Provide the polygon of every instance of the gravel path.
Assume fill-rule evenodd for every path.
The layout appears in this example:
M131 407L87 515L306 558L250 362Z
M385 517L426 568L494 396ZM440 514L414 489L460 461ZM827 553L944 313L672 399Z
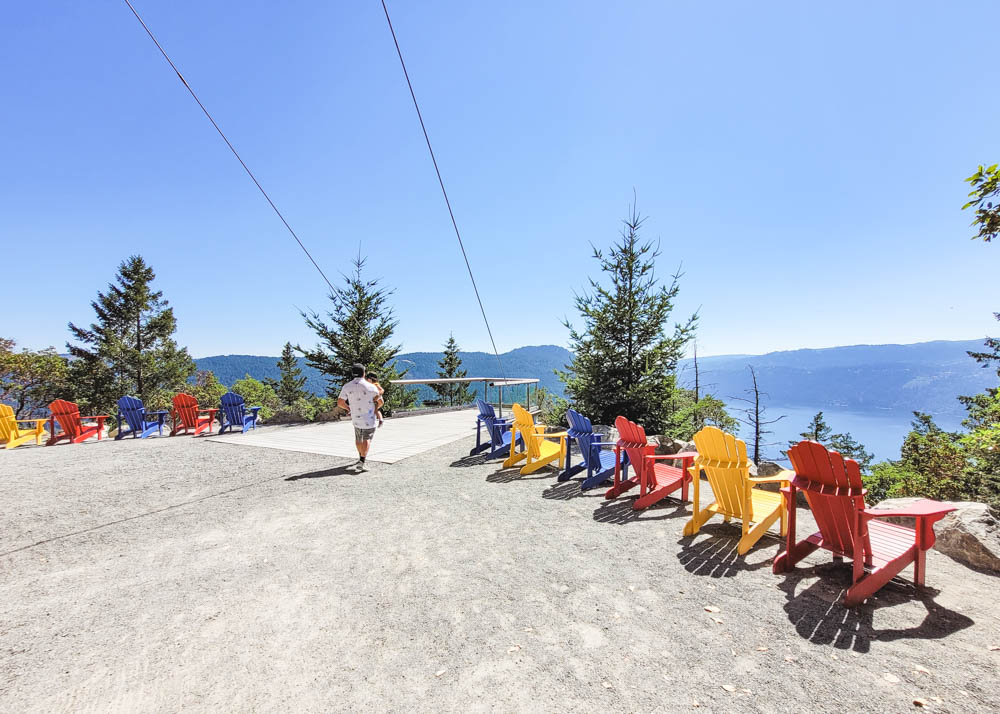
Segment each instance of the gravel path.
M994 578L970 571L937 553L928 554L928 590L892 584L872 602L850 611L837 604L849 570L815 554L791 577L776 577L769 569L779 541L766 539L744 559L735 555L737 527L714 522L692 540L679 536L689 510L675 502L634 515L627 499L605 503L599 493L580 495L576 482L557 484L549 473L523 477L467 454L470 442L458 442L359 476L345 472L346 460L181 438L18 449L0 457L0 712L96 711L149 712L192 711L689 711L829 711L909 711L920 698L931 711L997 711L1000 700L1000 618Z

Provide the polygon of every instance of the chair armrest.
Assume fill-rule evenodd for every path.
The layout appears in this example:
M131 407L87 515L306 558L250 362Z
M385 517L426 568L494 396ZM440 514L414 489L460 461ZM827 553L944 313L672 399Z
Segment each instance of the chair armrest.
M51 418L43 418L41 419L16 419L15 421L18 423L31 423L48 422Z
M258 411L263 408L261 407L263 406L252 406L248 408L252 410L253 411Z
M109 418L112 418L107 415L93 415L89 416L81 416L80 419L96 419L102 421Z
M784 470L772 476L758 477L749 477L747 480L754 484L779 483L789 483L795 475L795 472L790 470Z
M883 509L866 509L861 511L861 515L866 518L901 517L921 517L936 516L941 517L958 509L954 506L935 501L931 499L923 499L914 503L908 508L895 510Z
M537 434L546 438L564 438L568 437L568 433L564 431L563 432L543 433Z

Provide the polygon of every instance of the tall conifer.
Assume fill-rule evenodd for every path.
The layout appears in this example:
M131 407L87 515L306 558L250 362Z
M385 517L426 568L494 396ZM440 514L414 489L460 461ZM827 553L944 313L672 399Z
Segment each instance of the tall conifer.
M437 362L439 368L436 375L440 378L465 378L468 371L461 369L462 361L459 355L459 347L451 334L444 346L443 358ZM469 404L475 399L475 395L469 390L467 383L452 383L450 384L432 384L431 387L439 396L433 403L450 406Z
M344 277L344 285L336 288L329 298L333 307L326 313L327 322L315 311L301 313L306 323L318 336L319 342L313 350L295 347L306 359L308 364L322 372L328 380L327 395L334 397L338 396L342 385L351 379L350 366L355 363L362 363L370 371L377 372L385 392L385 406L383 411L389 414L394 410L415 406L417 396L414 390L390 384L390 380L404 377L408 370L399 371L395 362L401 347L390 342L398 322L388 301L394 291L380 286L378 280L362 277L366 259L359 255L354 261L354 272Z
M186 349L178 347L173 337L176 327L176 319L161 291L154 291L151 286L156 274L141 256L133 255L119 265L115 281L91 303L98 319L86 329L70 323L69 329L74 339L81 344L66 343L71 356L70 379L75 398L92 410L107 412L122 395L136 395L149 406L162 406L168 392L182 388L196 368Z
M606 254L594 247L594 254L606 282L590 279L590 292L577 296L575 302L584 324L579 331L567 320L573 359L566 371L556 373L566 385L566 393L577 408L597 423L610 424L619 413L642 424L649 433L666 433L678 402L676 368L686 345L692 337L697 319L696 315L670 328L669 321L679 289L679 274L674 275L669 285L660 284L653 267L660 250L651 242L641 240L639 234L643 221L634 207L624 221L620 239Z

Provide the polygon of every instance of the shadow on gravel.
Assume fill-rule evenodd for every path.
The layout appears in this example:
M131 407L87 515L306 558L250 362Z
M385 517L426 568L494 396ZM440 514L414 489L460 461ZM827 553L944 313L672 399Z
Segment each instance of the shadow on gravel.
M680 514L686 514L685 503L669 498L663 500L651 507L640 511L635 511L632 507L634 499L628 498L605 502L594 511L593 518L596 522L623 525L630 523L664 520Z
M451 463L450 467L456 467L460 468L480 466L494 461L498 464L500 463L501 455L491 457L484 453L467 456L461 458Z
M895 579L860 606L848 608L842 604L842 598L851 581L851 564L832 562L810 568L799 568L786 575L778 587L785 593L787 601L784 608L799 635L813 643L864 653L869 652L872 640L887 641L910 639L941 639L970 626L975 622L966 616L937 604L934 600L939 591L926 587L920 588ZM881 608L892 608L919 602L927 612L916 626L874 629L874 613ZM892 619L909 618L913 608L900 608L901 612ZM803 580L818 578L800 592L796 592Z
M555 472L546 469L529 475L520 475L520 464L510 468L497 471L488 475L485 480L489 483L511 483L519 481L534 481L553 477Z
M542 497L549 500L568 501L573 499L582 497L586 498L599 497L603 497L604 490L598 488L581 491L580 486L580 480L570 480L563 482L556 482L542 493Z
M739 538L731 535L729 528L721 524L716 524L702 527L699 533L712 536L692 543L688 536L680 540L681 548L678 558L687 571L693 574L717 578L734 576L742 572L750 572L771 567L771 559L755 562L748 561L747 557L739 555L737 550ZM766 547L766 541L762 541L762 547Z
M353 465L346 465L338 467L289 476L284 480L289 481L295 481L305 479L311 479L345 475L357 475L357 471L353 470Z

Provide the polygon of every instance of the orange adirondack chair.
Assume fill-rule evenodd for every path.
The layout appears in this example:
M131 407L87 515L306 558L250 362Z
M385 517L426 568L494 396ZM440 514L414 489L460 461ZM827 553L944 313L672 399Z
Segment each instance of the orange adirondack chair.
M187 434L193 428L195 436L207 429L210 434L218 409L200 409L196 399L191 395L184 393L179 393L173 399L173 422L171 436L181 433Z
M847 591L844 601L847 606L859 604L872 595L910 564L914 564L914 581L917 586L924 584L925 555L935 542L933 525L956 507L925 498L902 510L868 509L865 505L865 493L858 464L816 442L802 441L788 451L796 475L785 490L789 524L786 550L775 559L772 572L779 573L791 571L797 562L818 548L831 551L835 558L848 557L853 559L853 584ZM795 489L803 490L820 531L801 541L795 542ZM879 521L879 518L900 516L916 518L916 528Z
M40 445L43 438L48 436L43 425L48 419L16 419L13 408L6 404L0 403L0 444L3 444L5 449L12 449L33 439ZM33 424L31 428L21 430L18 424Z
M49 425L50 437L46 445L50 446L66 439L72 443L80 443L96 435L98 440L102 439L104 421L110 417L106 415L98 415L81 417L78 404L57 398L48 406L52 414ZM91 419L98 420L96 424L84 424L83 419ZM61 431L57 433L56 424L60 427Z
M612 499L637 485L641 488L639 496L633 504L633 510L642 510L658 502L679 488L681 501L686 501L688 497L688 486L692 479L689 471L697 452L684 452L672 455L655 455L655 447L648 444L644 428L622 416L618 416L614 422L620 438L615 447L615 460L614 485L605 494L605 499ZM636 473L635 477L627 478L628 464L631 464ZM681 461L681 467L668 465L663 461ZM623 466L622 451L627 455L627 461Z

